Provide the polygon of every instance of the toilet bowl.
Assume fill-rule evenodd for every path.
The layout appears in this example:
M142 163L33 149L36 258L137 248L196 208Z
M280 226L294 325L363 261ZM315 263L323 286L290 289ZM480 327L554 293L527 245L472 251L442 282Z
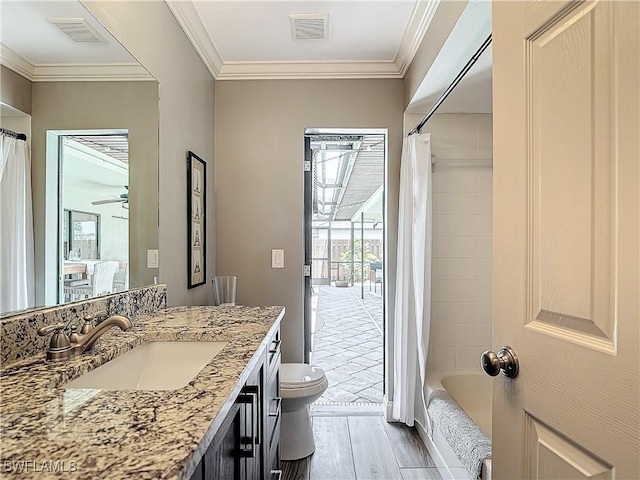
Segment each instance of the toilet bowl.
M304 458L312 454L315 450L315 444L313 436L312 423L309 405L319 398L327 388L328 382L324 372L321 368L306 364L294 363L282 363L280 369L280 382L282 402L282 410L280 444L281 460L296 460Z

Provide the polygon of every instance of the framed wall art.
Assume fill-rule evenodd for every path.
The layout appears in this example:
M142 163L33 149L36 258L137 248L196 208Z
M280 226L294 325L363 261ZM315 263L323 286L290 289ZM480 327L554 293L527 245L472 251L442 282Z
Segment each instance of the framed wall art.
M192 151L188 151L187 160L187 197L188 231L188 288L193 288L206 283L206 203L206 162Z

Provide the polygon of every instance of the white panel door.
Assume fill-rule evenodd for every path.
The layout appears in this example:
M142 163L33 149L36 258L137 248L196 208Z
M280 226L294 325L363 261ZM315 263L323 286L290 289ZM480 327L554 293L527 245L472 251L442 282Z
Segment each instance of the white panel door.
M640 346L640 255L640 168L640 1L499 1L493 3L494 173L494 346L511 345L520 359L520 374L512 380L501 375L495 379L493 410L493 471L496 479L640 478L640 396L639 392Z

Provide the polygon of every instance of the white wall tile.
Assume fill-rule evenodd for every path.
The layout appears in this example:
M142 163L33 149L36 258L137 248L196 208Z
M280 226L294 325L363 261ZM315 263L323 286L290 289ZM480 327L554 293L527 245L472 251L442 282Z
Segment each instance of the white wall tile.
M448 346L456 347L456 325L448 324L440 324L437 328L440 337L438 340L437 345Z
M455 147L448 147L432 146L432 153L435 157L436 162L439 160L446 160L455 159ZM437 164L436 169L437 171Z
M455 326L455 345L458 347L476 347L478 338L478 327L474 324L460 324Z
M433 215L433 236L441 236L454 235L455 231L455 216L451 214L452 215Z
M485 325L477 327L478 333L477 346L483 351L490 349L492 345L492 329L490 325Z
M478 298L478 282L474 280L453 280L453 286L451 287L453 291L452 301L467 302L477 302Z
M446 346L434 345L434 351L433 360L435 364L435 368L439 370L449 370L455 368L455 363L456 347L450 346Z
M453 250L453 256L460 258L478 258L478 241L477 237L468 236L470 237L453 236L455 237L450 237L452 242Z
M456 246L454 243L457 237L449 236L434 236L433 239L433 244L432 257L437 258L451 258L456 257ZM475 241L475 237L466 237L470 239ZM477 244L476 246L476 254L477 252Z
M439 301L434 303L436 306L435 310L438 321L443 321L449 323L453 323L455 316L455 302L443 302Z
M478 313L477 317L479 325L492 325L492 302L481 302L477 304Z
M454 133L453 129L436 121L428 131L431 133L431 138L432 146L437 146L443 148L453 148L455 144Z
M477 148L473 147L468 147L460 145L456 143L455 152L455 159L463 161L468 160L475 160L479 158L479 152Z
M460 147L465 148L474 149L478 149L477 126L477 115L457 115L455 120L454 137L456 148Z
M483 167L478 169L478 191L482 193L492 193L493 189L493 169Z
M456 351L455 368L462 369L472 369L479 368L480 358L477 354L477 346L471 347L456 347Z
M433 174L432 180L433 192L453 192L455 187L455 172L451 169L436 169L436 170Z
M451 279L462 280L477 280L478 263L476 258L453 258L451 259L447 259L449 265L448 270Z
M432 292L430 353L428 368L448 369L455 368L478 368L480 353L491 346L492 314L492 207L493 173L491 168L470 167L440 168L436 165L433 181L433 236ZM492 116L469 114L436 114L427 125L427 131L432 132L432 152L441 160L492 158Z
M464 236L478 236L478 230L479 220L478 215L454 215L454 234Z
M454 197L455 205L455 214L478 214L478 193L456 192Z
M493 277L493 259L487 258L478 258L477 263L478 268L477 275L478 280L492 281Z
M478 149L492 149L493 145L492 138L493 140L493 128L492 123L493 119L491 114L481 114L477 116L478 133Z
M478 258L492 258L492 237L477 237L478 246L477 251Z
M492 202L492 193L478 193L478 214L488 215L492 214L493 203Z
M492 281L477 281L478 289L478 302L492 302Z
M432 269L432 280L477 280L478 264L478 260L475 258L433 258Z
M455 192L478 192L479 186L479 173L477 168L457 168L454 169L455 187Z
M454 322L464 324L476 323L478 316L478 302L456 302L454 309Z
M483 160L492 159L493 152L492 148L484 148L482 149L478 149L478 158Z
M483 236L493 236L492 225L492 215L478 215L478 235Z
M445 258L438 258L434 257L432 260L432 264L431 273L432 280L437 280L450 279L449 268L449 259Z
M442 215L443 214L455 214L455 194L452 192L433 192L433 213Z

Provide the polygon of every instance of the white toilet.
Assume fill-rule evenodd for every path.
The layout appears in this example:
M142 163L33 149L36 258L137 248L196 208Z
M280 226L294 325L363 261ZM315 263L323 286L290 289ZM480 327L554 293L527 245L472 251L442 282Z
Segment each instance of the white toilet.
M328 382L324 372L321 368L306 364L294 363L282 363L280 369L280 381L282 401L282 411L280 440L281 460L296 460L304 458L312 454L315 450L315 446L309 405L319 398L327 388Z

